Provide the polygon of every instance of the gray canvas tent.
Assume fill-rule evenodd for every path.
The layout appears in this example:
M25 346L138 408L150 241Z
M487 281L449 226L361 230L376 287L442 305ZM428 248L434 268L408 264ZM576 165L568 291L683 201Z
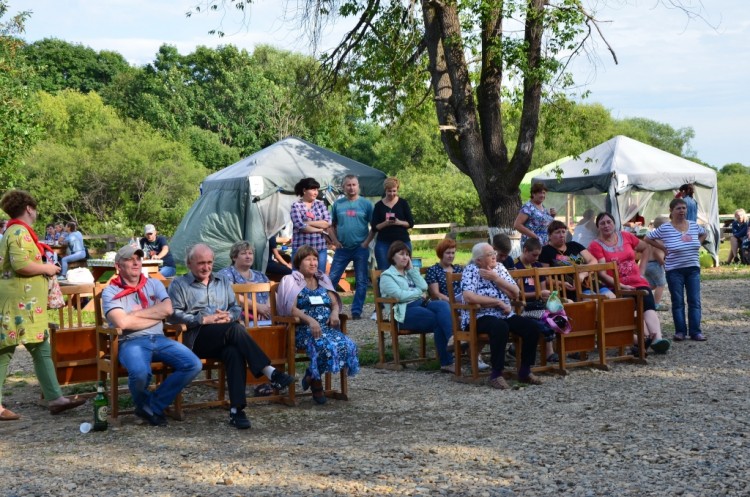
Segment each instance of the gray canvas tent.
M542 182L550 193L545 204L549 207L557 207L559 212L567 211L572 218L587 208L592 208L596 211L607 211L611 213L619 226L639 212L648 221L660 215L668 215L668 205L682 184L691 183L695 185L695 198L698 205L698 222L709 230L706 246L718 265L719 223L717 178L714 170L624 136L617 136L573 158L558 165L561 175L559 180L555 171L548 171L534 177L532 182Z
M297 198L294 194L294 186L301 178L314 177L321 185L320 199L324 196L332 202L340 191L340 185L344 176L353 174L359 177L361 195L366 196L380 196L383 192L384 173L361 163L294 137L288 137L205 178L201 186L201 195L187 212L170 241L170 248L177 259L184 262L186 249L196 243L206 243L216 252L215 270L230 265L228 253L232 244L239 240L247 240L255 246L255 267L260 270L264 268L268 257L267 240L290 221L290 206Z

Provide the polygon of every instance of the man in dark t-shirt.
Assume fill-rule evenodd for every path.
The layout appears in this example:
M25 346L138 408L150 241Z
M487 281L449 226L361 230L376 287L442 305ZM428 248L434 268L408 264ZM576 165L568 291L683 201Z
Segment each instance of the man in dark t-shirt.
M176 266L172 255L169 249L167 238L158 234L153 224L147 224L144 228L144 237L140 239L140 247L144 253L144 259L160 259L164 262L158 271L166 278L174 277L176 274Z

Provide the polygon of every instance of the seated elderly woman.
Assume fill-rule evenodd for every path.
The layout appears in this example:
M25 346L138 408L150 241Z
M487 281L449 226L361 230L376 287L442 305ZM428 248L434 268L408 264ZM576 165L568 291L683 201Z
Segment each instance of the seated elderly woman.
M491 362L490 387L507 390L509 386L502 375L504 369L505 351L510 332L522 338L521 359L518 370L519 382L537 385L543 382L531 372L531 366L536 362L536 352L541 326L538 321L519 316L513 312L510 300L518 298L520 290L513 279L503 265L497 262L497 255L492 246L487 243L479 243L472 248L472 260L463 271L462 292L464 302L468 304L477 304L481 307L476 314L477 333L489 335ZM461 325L463 329L468 329L470 317L469 311L462 311Z
M439 259L437 263L427 269L425 280L428 285L428 295L433 300L441 300L449 302L447 282L447 273L462 273L463 267L453 263L455 257L457 244L455 240L447 238L441 241L436 248L436 253ZM462 302L460 283L455 281L454 286L454 294L456 301ZM480 354L478 358L478 370L483 371L489 370L490 366L484 362Z
M386 298L395 298L398 302L395 306L394 318L406 329L428 333L433 331L435 343L441 366L441 371L449 373L455 373L454 360L447 347L448 341L452 337L451 311L448 302L441 300L432 300L424 298L424 293L428 287L427 283L420 273L419 269L413 267L411 259L411 251L406 243L401 241L394 241L388 250L387 259L390 266L381 275L379 284L381 295Z
M253 270L252 266L254 262L254 248L248 241L238 241L231 246L230 251L230 258L232 265L219 271L219 274L224 276L234 284L251 283L262 283L269 282L268 277L263 273ZM270 319L271 313L268 293L262 292L257 295L257 309L261 319ZM238 304L243 305L244 296L240 295Z
M340 297L326 274L318 270L318 250L304 244L297 250L292 263L297 270L281 279L277 294L277 311L282 316L298 317L302 323L296 329L295 342L296 348L304 348L310 358L310 365L302 381L303 391L312 388L313 399L319 404L325 404L326 400L321 379L323 372L338 373L344 366L349 376L357 374L360 368L356 344L340 330L339 312L343 306Z

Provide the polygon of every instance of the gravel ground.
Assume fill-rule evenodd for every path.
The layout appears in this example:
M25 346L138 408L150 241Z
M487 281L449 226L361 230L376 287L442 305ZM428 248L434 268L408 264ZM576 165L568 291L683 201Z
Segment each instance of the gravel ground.
M47 414L33 376L23 376L31 370L28 354L20 348L10 368L17 373L6 386L8 406L23 416L21 421L0 423L0 452L2 456L2 496L131 496L421 495L502 496L561 494L575 496L647 495L714 496L750 495L745 474L749 463L748 430L750 403L747 280L723 280L703 283L704 330L710 341L676 343L667 356L649 356L649 366L615 365L610 373L587 369L574 370L565 378L544 374L545 385L509 391L458 383L440 372L409 370L395 373L366 367L350 383L350 402L332 401L317 407L308 396L295 407L261 404L249 408L253 429L241 432L228 426L225 409L188 410L187 419L159 429L141 425L127 416L120 427L101 433L80 434L78 424L91 419L91 405L52 418ZM360 344L373 342L374 326L370 320L351 322L350 332ZM671 336L671 314L660 313L667 336Z

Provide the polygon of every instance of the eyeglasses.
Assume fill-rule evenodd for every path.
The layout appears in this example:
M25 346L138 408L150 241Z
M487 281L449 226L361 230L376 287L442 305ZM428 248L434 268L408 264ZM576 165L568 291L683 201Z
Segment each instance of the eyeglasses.
M498 254L499 253L492 251L494 252L488 252L482 255L482 257L486 257L497 258Z

